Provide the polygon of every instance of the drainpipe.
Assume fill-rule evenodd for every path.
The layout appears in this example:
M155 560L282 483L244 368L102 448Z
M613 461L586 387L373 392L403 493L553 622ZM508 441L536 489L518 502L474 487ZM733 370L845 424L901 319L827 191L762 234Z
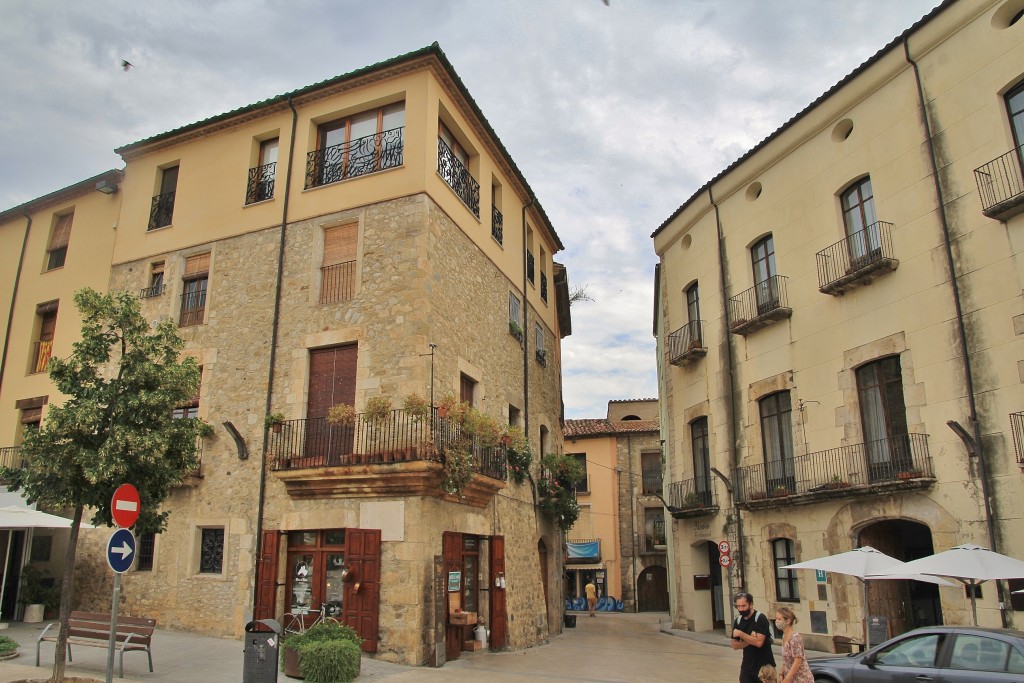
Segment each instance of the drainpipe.
M710 202L714 208L718 240L718 259L722 305L726 321L724 327L727 336L726 351L729 394L727 409L728 438L731 450L730 465L733 473L738 472L739 462L739 453L736 446L737 432L736 418L741 413L736 408L737 387L732 335L728 326L728 285L726 272L724 235L718 205L713 198L713 189L709 184L708 193ZM733 487L727 491L732 500L737 531L737 553L740 560L735 566L740 587L745 587L744 574L745 554L741 512L736 499L737 495L736 488L739 484L738 477L734 476ZM732 596L729 596L730 614L732 614Z
M526 213L527 209L534 205L535 200L531 197L527 203L523 205L521 219L523 247L523 274L522 285L523 299L521 308L523 324L523 376L524 406L523 410L524 420L524 432L529 440L529 386L528 329L528 306L527 302L528 292L527 251L527 232ZM544 453L540 453L538 457L543 457Z
M953 254L946 208L940 178L933 137L930 125L922 79L918 65L910 55L908 40L905 36L903 43L906 61L912 66L914 74L929 155L947 263L950 273L950 282L955 308L958 340L963 360L963 365L969 409L969 420L975 445L990 547L994 552L998 552L991 502L987 468L977 415L973 377L959 289L958 277ZM1002 624L1005 629L1009 626L1005 608L1005 598L1002 584L997 579L996 586Z
M283 284L283 265L285 253L287 219L290 196L297 122L297 111L289 95L288 105L292 113L292 123L288 155L288 160L280 230L278 264L276 280L275 301L268 373L268 385L265 403L265 415L271 412L281 303L281 296ZM258 510L256 526L256 562L258 566L262 558L262 538L267 466L267 429L264 427L258 499ZM252 604L255 612L257 592L254 585Z
M634 490L634 485L632 459L631 434L627 433L627 461L628 485L630 508L631 538L631 562L632 566L630 584L633 591L634 612L638 612L637 572L636 571L637 539Z
M23 242L15 275L11 298L6 329L5 331L3 351L0 355L0 386L1 388L5 372L7 355L10 344L10 339L12 323L14 314L17 294L27 246L27 242L32 224L32 219L28 212L24 210L23 214L26 219L26 224Z

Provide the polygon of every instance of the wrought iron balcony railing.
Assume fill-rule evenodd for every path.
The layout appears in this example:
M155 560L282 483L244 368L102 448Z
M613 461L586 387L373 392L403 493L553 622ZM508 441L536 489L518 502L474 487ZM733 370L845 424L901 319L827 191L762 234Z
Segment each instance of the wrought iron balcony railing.
M359 413L348 423L340 424L328 422L326 418L311 418L286 421L268 434L268 454L275 470L283 470L423 461L444 462L446 453L458 442L469 440L478 473L489 478L504 481L507 477L504 446L483 446L477 438L464 434L458 422L438 416L436 408L432 417L418 418L400 409L395 409L388 419L378 422L367 422Z
M527 267L527 278L531 283L535 283L535 259L533 253L527 249L526 257Z
M47 367L52 354L53 340L36 341L35 345L31 373L42 373L47 371Z
M541 298L544 302L548 302L548 280L547 276L545 272L540 272L540 292Z
M652 523L652 533L644 535L644 551L649 553L654 552L665 552L667 549L665 527L665 520L654 520Z
M321 294L320 299L321 303L333 303L351 300L354 296L356 275L356 260L321 267L322 280L321 285Z
M983 214L991 218L1004 221L1024 211L1024 173L1022 173L1022 154L1024 146L1010 151L976 169L974 173L982 205Z
M816 257L819 283L819 289L822 293L839 295L856 286L869 283L873 277L897 269L899 262L894 256L891 237L892 223L879 221L817 253Z
M785 460L776 461L738 468L735 479L737 502L742 503L807 494L819 494L823 497L842 496L870 492L880 485L923 480L934 480L934 472L928 448L928 436L924 434L906 434L885 439L835 448Z
M499 244L503 244L503 216L496 206L492 206L492 227L491 232L492 236Z
M703 337L703 321L694 320L668 335L668 346L669 362L674 365L684 366L701 357L705 356L707 352Z
M745 335L762 328L778 320L791 317L792 311L788 304L787 278L776 275L729 299L728 304L728 314L731 333Z
M246 198L246 205L270 199L274 196L276 172L276 162L262 165L250 169L248 178Z
M151 212L148 227L148 231L171 225L176 192L169 192L152 197Z
M404 163L404 127L399 127L321 149L312 151L307 154L305 188L308 189L383 170L400 166Z
M202 289L196 291L183 293L181 296L181 305L179 321L179 327L185 327L203 324L205 310L206 290Z
M642 494L647 495L661 495L663 491L663 474L659 471L646 471L642 473Z
M20 446L12 446L0 448L0 467L5 467L15 469L20 469L25 467L25 462L20 454Z
M455 192L467 207L479 218L480 214L480 184L443 140L439 136L438 141L438 173Z
M1016 458L1019 465L1024 469L1024 412L1020 412L1010 414L1010 422Z
M154 298L162 295L165 291L165 286L163 283L140 289L140 299Z
M719 506L716 492L710 472L706 472L706 476L670 483L668 501L670 508L670 513L677 518L692 517L713 514L717 511Z

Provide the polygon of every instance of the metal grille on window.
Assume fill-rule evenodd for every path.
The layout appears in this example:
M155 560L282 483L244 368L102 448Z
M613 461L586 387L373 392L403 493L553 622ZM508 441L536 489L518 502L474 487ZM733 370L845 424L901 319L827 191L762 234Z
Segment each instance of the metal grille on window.
M223 564L224 538L224 528L206 528L202 529L199 573L221 573Z

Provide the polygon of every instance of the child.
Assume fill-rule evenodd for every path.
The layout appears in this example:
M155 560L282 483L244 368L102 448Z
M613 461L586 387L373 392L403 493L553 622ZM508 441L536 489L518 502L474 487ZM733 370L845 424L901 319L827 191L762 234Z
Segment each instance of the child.
M765 665L759 670L758 677L761 683L778 683L778 676L775 667L769 665Z

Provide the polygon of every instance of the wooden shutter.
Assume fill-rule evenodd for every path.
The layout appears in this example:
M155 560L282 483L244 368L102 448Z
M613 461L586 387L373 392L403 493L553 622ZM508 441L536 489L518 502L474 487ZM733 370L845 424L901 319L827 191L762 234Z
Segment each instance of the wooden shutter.
M490 540L490 556L489 560L491 576L489 586L491 599L490 612L491 628L490 649L494 650L503 649L507 646L507 608L505 587L495 587L496 579L500 576L504 580L505 573L504 536L492 536Z
M35 407L33 408L29 408L21 410L20 424L37 424L41 422L42 412L42 407Z
M186 259L184 278L194 277L208 272L210 263L210 252L191 256Z
M380 529L347 529L345 551L347 567L355 573L355 579L344 584L342 622L355 629L363 640L362 652L374 652L378 651L379 628L380 555L381 535Z
M69 244L74 212L57 217L57 221L52 233L49 248L50 251L65 247Z
M330 228L324 230L324 249L323 266L329 266L356 260L357 232L357 224L352 224Z
M307 414L308 418L325 417L332 406L342 403L353 405L355 398L356 372L358 349L356 345L343 346L310 351L310 369Z
M443 555L446 575L451 572L462 572L462 533L445 531L443 535ZM446 661L452 661L459 658L462 647L464 631L462 626L449 624L446 619L445 639L446 655ZM446 592L446 604L448 595Z
M474 390L476 383L473 379L464 374L461 374L460 379L460 401L466 403L472 406L474 402Z
M263 532L256 572L256 582L255 601L253 615L254 620L274 618L276 605L276 581L278 570L278 559L280 531L275 530Z
M178 165L164 169L161 178L161 185L160 194L165 194L176 191L176 187L179 169Z

